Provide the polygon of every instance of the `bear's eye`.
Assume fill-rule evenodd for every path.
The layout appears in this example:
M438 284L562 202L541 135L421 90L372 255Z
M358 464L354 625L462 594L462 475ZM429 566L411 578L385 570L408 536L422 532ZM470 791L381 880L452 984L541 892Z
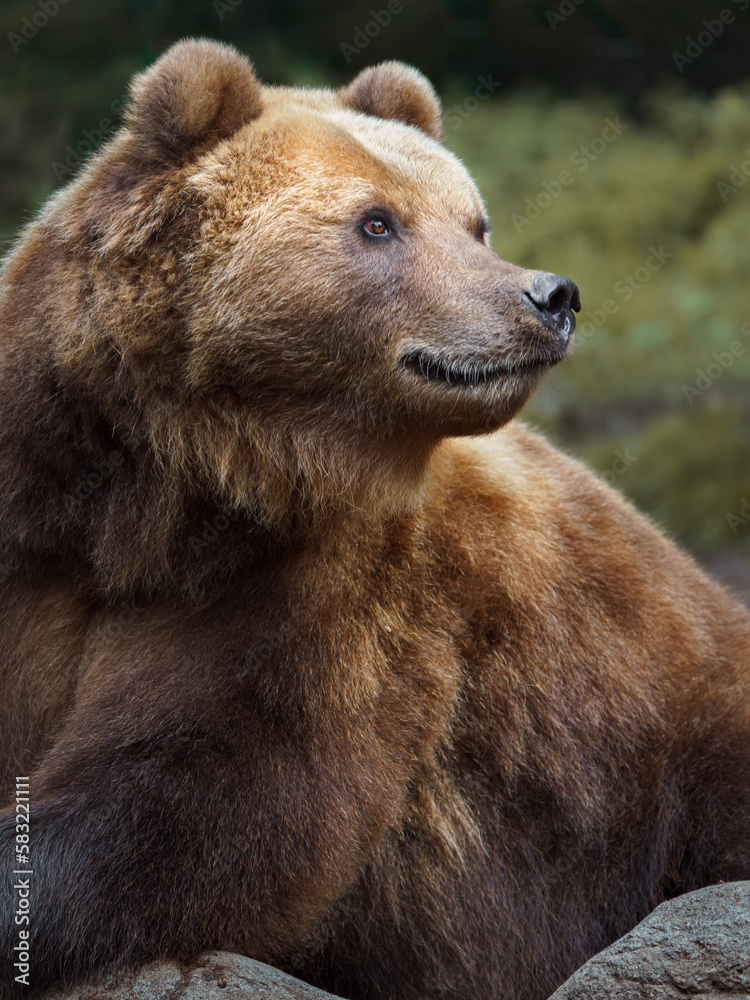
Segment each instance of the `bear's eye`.
M390 228L388 222L383 218L379 216L373 216L365 221L363 225L364 229L369 235L378 237L390 235Z

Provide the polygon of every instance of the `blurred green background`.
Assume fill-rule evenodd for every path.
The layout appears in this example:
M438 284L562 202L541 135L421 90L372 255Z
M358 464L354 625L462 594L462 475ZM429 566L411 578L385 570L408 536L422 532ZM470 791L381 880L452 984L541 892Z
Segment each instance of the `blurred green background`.
M1 238L5 247L46 196L73 176L77 164L115 128L129 77L180 36L199 34L230 41L248 53L266 82L340 85L373 61L401 58L425 71L445 99L446 140L477 178L493 219L493 247L515 263L569 274L580 286L583 303L577 349L572 359L549 379L525 414L568 451L582 456L716 573L750 598L750 184L750 1L517 0L432 3L416 0L315 4L301 0L5 0L0 8Z

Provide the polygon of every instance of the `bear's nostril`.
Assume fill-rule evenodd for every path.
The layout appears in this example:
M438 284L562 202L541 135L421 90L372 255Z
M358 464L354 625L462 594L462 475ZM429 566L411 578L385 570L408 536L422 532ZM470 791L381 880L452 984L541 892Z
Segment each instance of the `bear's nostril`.
M562 276L545 272L537 272L528 288L524 289L523 296L527 299L541 312L557 317L569 310L580 311L580 300L577 286L569 279Z
M551 312L557 313L569 308L571 300L570 294L564 288L558 288L550 295L548 307Z

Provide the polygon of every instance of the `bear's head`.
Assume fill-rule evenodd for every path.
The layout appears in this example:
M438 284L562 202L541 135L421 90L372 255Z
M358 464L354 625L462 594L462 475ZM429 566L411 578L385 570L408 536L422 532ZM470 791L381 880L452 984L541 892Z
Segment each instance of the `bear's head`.
M433 448L444 436L494 431L518 412L544 373L567 354L579 302L570 280L520 268L501 260L489 247L485 208L464 166L442 145L440 104L428 82L416 70L390 62L365 71L342 91L263 87L245 57L218 42L181 41L134 81L124 127L70 186L50 201L4 265L2 298L1 454L9 484L2 522L35 550L83 554L105 592L157 584L174 574L174 534L214 508L243 515L257 531L284 532L345 509L384 509L417 490ZM143 552L141 569L118 570L124 537ZM93 468L100 481L81 499Z

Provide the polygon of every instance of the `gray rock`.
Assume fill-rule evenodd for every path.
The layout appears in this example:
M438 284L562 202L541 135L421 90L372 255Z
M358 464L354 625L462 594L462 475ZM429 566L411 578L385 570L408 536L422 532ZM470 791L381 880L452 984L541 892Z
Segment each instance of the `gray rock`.
M689 996L705 1000L713 1000L730 995L737 1000L750 1000L750 881L715 886L687 894L661 905L632 931L590 960L556 991L550 1000L675 1000ZM222 952L205 953L192 968L182 968L171 962L146 966L133 978L44 995L46 1000L251 1000L337 1000L331 995L314 988L278 970L248 958Z
M709 1000L730 995L738 1000L750 1000L750 882L736 882L714 886L686 894L664 903L629 933L586 963L554 993L551 1000L671 1000L688 996Z
M136 976L127 979L113 980L97 986L86 985L67 992L56 991L46 994L44 1000L252 1000L337 1000L333 996L310 986L275 968L245 957L223 952L213 952L202 955L191 968L183 968L172 962L158 963L143 967Z

